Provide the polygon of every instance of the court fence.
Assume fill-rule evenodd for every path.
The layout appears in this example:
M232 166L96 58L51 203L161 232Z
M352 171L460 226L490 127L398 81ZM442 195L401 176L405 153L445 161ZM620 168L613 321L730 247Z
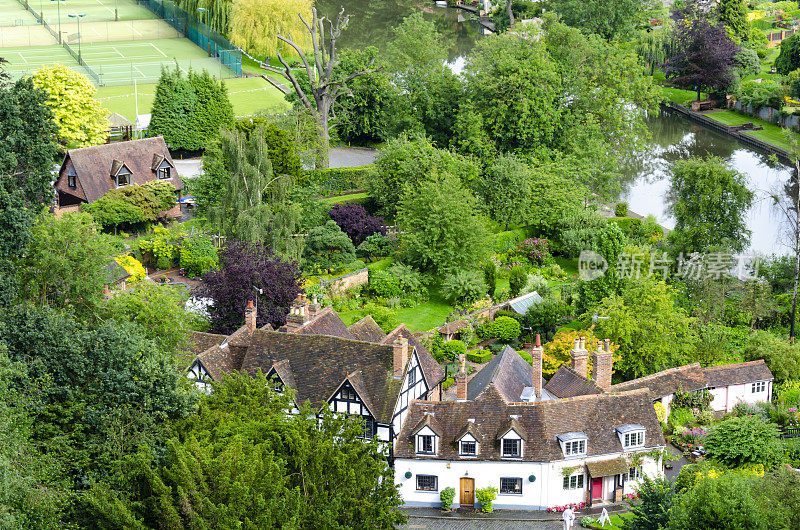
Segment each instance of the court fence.
M144 6L173 27L203 49L238 76L242 76L242 53L240 49L218 33L170 0L138 0L139 5Z

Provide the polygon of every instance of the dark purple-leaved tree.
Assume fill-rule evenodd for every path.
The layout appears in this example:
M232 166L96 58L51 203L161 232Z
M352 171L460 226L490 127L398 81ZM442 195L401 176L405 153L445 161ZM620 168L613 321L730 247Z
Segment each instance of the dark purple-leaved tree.
M346 202L335 206L330 210L329 215L336 223L350 238L355 246L360 245L368 236L378 233L385 235L386 231L383 218L378 216L370 216L362 205L351 202Z
M668 79L677 86L690 90L696 90L699 102L702 89L709 92L723 90L729 86L734 79L734 71L736 64L735 55L739 48L728 36L722 23L715 22L697 12L688 12L685 17L676 20L671 42L672 54L662 68Z
M220 266L219 270L207 272L203 277L205 285L200 295L211 299L213 304L209 309L212 332L230 334L244 324L245 309L248 301L255 300L257 307L257 326L262 326L268 323L276 328L284 324L291 303L301 291L301 275L298 265L295 261L285 261L273 253L271 249L259 243L250 243L232 240L225 247L220 254L219 260Z

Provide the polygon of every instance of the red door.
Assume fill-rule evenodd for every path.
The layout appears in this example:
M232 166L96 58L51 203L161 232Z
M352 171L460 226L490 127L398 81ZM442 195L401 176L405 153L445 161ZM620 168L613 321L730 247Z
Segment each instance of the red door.
M592 500L602 500L602 485L603 481L602 477L598 478L593 478L592 487Z

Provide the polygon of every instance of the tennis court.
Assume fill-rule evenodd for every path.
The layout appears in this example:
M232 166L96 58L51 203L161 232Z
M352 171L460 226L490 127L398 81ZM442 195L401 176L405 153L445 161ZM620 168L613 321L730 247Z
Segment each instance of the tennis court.
M172 69L176 64L187 73L190 68L198 71L207 70L216 77L225 78L235 77L234 73L189 40L184 38L164 39L87 44L83 42L80 48L81 57L86 65L97 74L101 85L132 85L135 81L141 83L153 83L158 80L163 65ZM3 51L3 56L10 62L6 71L15 78L30 74L41 66L58 63L67 65L83 73L87 73L65 49L59 46L12 48ZM73 44L73 49L78 50L77 46Z
M51 25L57 25L60 14L62 24L68 20L70 14L84 14L82 22L112 21L141 20L158 18L150 10L140 5L134 0L64 0L60 2L52 0L26 0L30 10L37 14L25 19L25 24L37 24L39 16L43 15L46 22ZM8 20L15 20L14 10L10 7L13 3L25 11L24 0L1 0L0 5L0 25L17 25L15 24L7 24Z

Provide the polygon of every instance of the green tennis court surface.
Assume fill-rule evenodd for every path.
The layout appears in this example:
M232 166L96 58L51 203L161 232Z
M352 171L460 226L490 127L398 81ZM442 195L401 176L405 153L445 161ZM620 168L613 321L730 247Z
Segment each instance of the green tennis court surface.
M28 0L28 5L37 15L31 15L23 19L25 24L37 24L38 15L43 14L45 21L52 26L57 26L60 13L62 25L71 20L67 15L74 14L85 14L81 22L111 21L140 20L157 18L150 10L137 4L136 0L91 0L65 0L61 2L46 0ZM0 25L14 25L7 22L11 20L20 20L17 14L20 10L26 12L25 7L17 0L0 0Z
M216 77L229 78L235 76L232 72L186 38L117 42L97 44L81 44L81 55L83 60L99 77L102 85L132 85L135 81L141 83L153 83L158 80L163 65L170 68L177 64L184 71L191 69L198 71L207 70ZM2 54L9 62L6 70L12 77L17 78L30 74L41 66L57 63L64 64L79 71L84 71L62 46L55 45L49 46L14 48L3 49ZM72 47L77 50L77 44Z

